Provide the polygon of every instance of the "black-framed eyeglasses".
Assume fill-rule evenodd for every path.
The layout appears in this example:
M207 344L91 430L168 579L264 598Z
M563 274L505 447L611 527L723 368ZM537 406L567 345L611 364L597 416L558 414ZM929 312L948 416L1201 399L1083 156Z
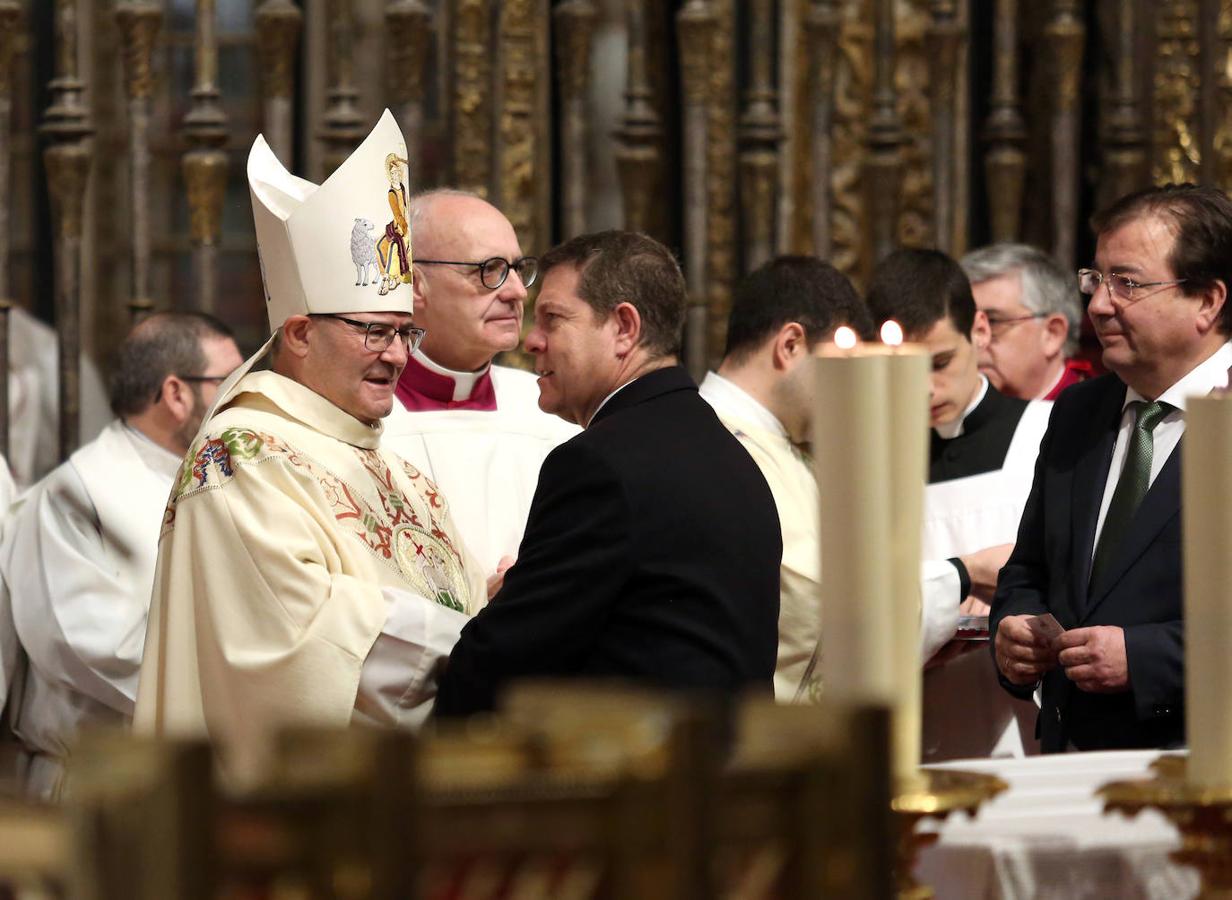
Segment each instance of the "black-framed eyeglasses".
M1164 288L1184 284L1187 279L1147 282L1138 282L1126 275L1118 273L1110 273L1106 275L1095 269L1085 268L1078 270L1080 291L1087 295L1094 295L1101 284L1106 285L1111 297L1127 303L1142 299L1147 295L1141 293L1141 289L1156 287Z
M535 281L538 274L538 258L531 256L525 256L511 261L501 257L492 257L479 262L429 259L414 259L415 263L431 265L455 265L471 267L478 269L482 284L490 290L498 289L504 284L511 269L516 271L524 286L529 288Z
M336 314L310 314L314 318L328 318L338 320L363 331L365 348L372 352L383 352L391 346L396 336L401 338L409 354L418 349L426 334L426 329L410 325L399 328L380 322L365 322L349 318Z
M995 337L1001 334L1017 323L1045 318L1051 313L1032 313L1027 315L1008 317L995 316L991 314L987 314L987 318L991 331Z
M173 373L173 377L188 383L212 383L221 385L230 375L182 375L177 373ZM162 384L160 384L157 392L154 397L152 402L156 403L161 399L163 390Z

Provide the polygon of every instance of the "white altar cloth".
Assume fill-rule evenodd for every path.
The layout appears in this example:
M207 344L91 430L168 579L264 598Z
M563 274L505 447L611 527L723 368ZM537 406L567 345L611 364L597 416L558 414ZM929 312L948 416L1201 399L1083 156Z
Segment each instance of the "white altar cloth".
M1195 871L1170 861L1169 854L1179 846L1179 832L1159 813L1148 810L1131 819L1119 813L1105 814L1094 792L1108 781L1149 777L1148 765L1161 754L1157 751L1118 751L1063 754L1016 759L959 760L931 767L993 773L1008 783L1010 789L983 807L974 820L959 812L943 822L926 819L921 828L939 833L938 842L922 851L916 873L921 881L935 889L938 900L1077 900L1115 898L1142 900L1185 900L1196 896L1199 882Z

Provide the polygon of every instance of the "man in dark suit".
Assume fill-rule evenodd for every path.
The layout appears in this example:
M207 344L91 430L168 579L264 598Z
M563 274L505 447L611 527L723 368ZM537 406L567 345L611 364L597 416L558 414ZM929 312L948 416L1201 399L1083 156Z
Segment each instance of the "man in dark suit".
M586 429L550 453L543 465L518 558L491 604L465 626L440 683L435 714L450 717L491 709L499 689L514 679L535 676L620 677L664 687L731 694L753 686L770 691L776 661L781 537L773 496L754 461L718 419L678 361L685 310L685 285L678 266L665 247L642 235L611 231L571 239L542 257L543 284L525 346L536 358L541 407Z
M1232 272L1232 202L1215 188L1168 185L1124 197L1092 222L1098 238L1095 268L1080 271L1081 286L1091 297L1088 310L1111 374L1070 388L1058 398L1042 448L1014 553L1000 575L991 615L994 655L1002 684L1013 694L1027 698L1042 680L1042 705L1038 729L1044 751L1176 746L1184 741L1184 659L1181 580L1180 449L1186 399L1227 386L1232 356L1232 306L1225 303ZM1034 617L1050 612L1066 631L1050 640Z

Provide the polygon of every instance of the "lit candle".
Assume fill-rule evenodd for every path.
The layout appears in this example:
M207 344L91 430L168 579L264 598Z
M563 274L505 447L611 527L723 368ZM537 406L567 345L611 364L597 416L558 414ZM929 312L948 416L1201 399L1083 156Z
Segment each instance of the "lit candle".
M1188 781L1203 787L1232 788L1232 696L1226 688L1232 681L1232 538L1232 466L1232 398L1225 394L1188 399L1183 447L1183 492L1185 681L1187 742L1189 747Z
M889 528L889 423L885 408L887 369L884 351L864 345L856 346L850 328L835 336L835 345L820 348L815 361L816 394L812 446L819 491L823 620L821 664L824 692L839 701L894 705L895 671L889 634L892 627L890 576L885 557L885 541Z

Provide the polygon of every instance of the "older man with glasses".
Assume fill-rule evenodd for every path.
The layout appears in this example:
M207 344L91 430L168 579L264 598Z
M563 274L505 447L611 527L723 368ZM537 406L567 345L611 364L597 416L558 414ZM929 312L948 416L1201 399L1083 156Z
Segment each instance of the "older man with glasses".
M388 111L367 139L322 186L288 174L260 138L249 156L248 171L272 337L225 385L180 471L162 527L149 630L137 696L135 727L163 734L202 733L226 744L227 772L242 781L259 773L269 732L291 724L338 727L354 723L412 727L424 717L434 695L438 662L449 652L464 622L488 600L481 575L449 518L447 501L424 474L382 445L382 422L394 405L398 376L426 333L412 318L412 288L405 281L356 283L354 261L387 199L386 158L406 156L405 142ZM272 353L270 371L250 371L264 353Z
M1054 400L1062 390L1093 375L1091 363L1075 357L1083 312L1075 278L1041 250L1024 244L999 243L971 251L959 261L970 281L977 309L986 315L990 331L989 340L979 353L979 369L1002 394L1027 400Z
M1080 287L1091 296L1088 310L1110 374L1070 388L1057 400L1012 556L1000 574L991 614L994 656L1004 688L1024 699L1042 687L1039 731L1044 752L1180 745L1185 740L1184 652L1181 562L1181 451L1187 398L1227 387L1232 359L1232 306L1225 301L1232 276L1232 201L1216 188L1172 184L1128 195L1094 218L1098 247L1093 267L1080 272ZM1050 613L1065 632L1039 624Z
M544 457L578 430L539 410L537 381L530 373L493 363L497 355L518 347L528 291L538 276L537 258L524 255L512 225L502 213L477 195L441 188L411 198L410 217L415 243L413 288L417 323L427 329L421 346L413 350L399 380L395 410L386 423L387 443L435 482L449 500L453 516L467 544L489 577L503 572L517 552Z

